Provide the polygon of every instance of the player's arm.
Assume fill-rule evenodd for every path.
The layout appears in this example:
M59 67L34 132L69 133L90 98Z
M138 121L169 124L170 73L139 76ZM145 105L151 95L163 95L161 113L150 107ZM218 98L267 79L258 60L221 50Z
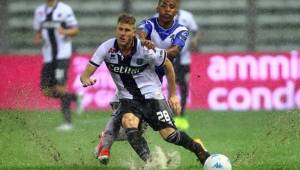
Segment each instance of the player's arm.
M142 45L147 47L149 49L154 49L155 47L155 46L154 42L151 41L146 39L147 35L148 34L140 29L137 29L137 34L140 40Z
M104 60L104 57L105 59L107 49L105 43L102 43L97 49L91 58L85 69L80 76L80 80L83 86L84 87L91 86L95 84L96 82L96 80L91 78L91 77Z
M176 34L175 38L172 43L172 46L166 49L168 58L172 60L174 58L180 54L181 50L185 45L185 43L189 35L189 31L186 29L187 30L183 30Z
M35 32L34 38L33 42L34 40L34 44L38 45L42 43L42 39L43 41L42 35L40 31L36 31L38 32Z
M80 78L81 84L82 82L83 87L91 86L95 84L96 82L96 80L91 78L90 78L94 73L96 71L97 67L89 63L86 67L82 74L81 74Z
M62 27L59 27L58 30L59 33L66 36L72 37L78 35L79 33L80 32L78 27L68 28L66 29Z
M167 57L172 60L173 59L177 56L178 56L181 50L181 48L177 46L173 46L171 47L167 49L166 48L167 53Z
M33 39L34 44L38 45L42 43L43 40L41 31L42 29L41 25L42 25L40 20L39 17L38 12L39 14L39 9L37 8L34 13L33 24L33 29L35 32Z
M65 36L72 37L78 35L80 31L79 32L78 22L72 9L73 8L68 8L66 14L67 12L67 16L62 25L62 26L59 27L58 30L59 33Z
M150 49L154 49L155 48L155 44L151 41L146 39L147 35L147 33L140 29L139 30L138 28L137 33L141 41L141 43L144 47L145 46ZM174 58L180 53L181 49L177 46L173 46L171 47L167 49L166 48L167 53L167 57L170 59L173 59Z
M192 52L193 51L197 51L198 49L199 40L201 39L202 35L203 34L199 31L192 31L191 34L191 38L190 43Z
M176 94L176 89L175 74L174 70L173 65L169 59L167 57L164 64L164 68L165 70L166 76L168 83L168 89L169 97L168 101L169 103L171 108L178 114L179 114L181 110L181 106L178 98Z

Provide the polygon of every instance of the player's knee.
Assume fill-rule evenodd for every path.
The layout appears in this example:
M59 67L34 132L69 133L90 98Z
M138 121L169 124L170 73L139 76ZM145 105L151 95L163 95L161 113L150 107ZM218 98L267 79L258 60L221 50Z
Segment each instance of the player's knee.
M177 130L173 128L165 128L159 131L161 136L163 137L161 138L164 138L166 140L168 136L169 136Z
M53 90L48 88L42 88L42 91L45 96L52 97L53 95Z
M139 119L133 114L131 113L127 113L123 115L122 120L122 126L125 128L138 128L139 123Z
M59 93L65 93L65 86L63 85L58 85L54 86L55 91L57 91Z
M179 143L180 139L180 132L176 130L177 131L175 131L165 138L164 137L165 141L166 141L170 143L177 144Z

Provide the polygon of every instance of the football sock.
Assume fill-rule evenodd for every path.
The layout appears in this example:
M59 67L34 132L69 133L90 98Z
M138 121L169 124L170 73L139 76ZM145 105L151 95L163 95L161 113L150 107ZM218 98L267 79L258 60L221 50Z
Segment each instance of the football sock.
M61 110L64 116L65 122L67 123L71 123L71 113L70 106L71 102L70 104L71 101L67 98L63 98L65 97L59 99L61 99Z
M171 134L165 139L166 141L183 147L195 153L203 166L205 162L205 160L209 157L209 153L205 151L203 147L198 143L194 142L187 134L181 131L176 131Z
M56 98L60 98L65 100L76 101L77 97L76 94L72 93L63 92L62 94L62 92L54 91L52 94L53 97Z
M115 121L115 117L113 115L107 123L105 127L105 131L103 133L101 137L103 148L107 148L110 149L114 141L114 139L118 132L120 127L113 121Z
M127 138L129 143L142 160L146 162L150 159L150 151L148 145L146 141L137 128L127 128L126 130Z
M72 101L76 100L77 96L75 94L69 93L65 93L63 94L62 94L60 98L61 100L61 109L64 116L64 118L67 123L71 123L71 112L70 108L71 102Z

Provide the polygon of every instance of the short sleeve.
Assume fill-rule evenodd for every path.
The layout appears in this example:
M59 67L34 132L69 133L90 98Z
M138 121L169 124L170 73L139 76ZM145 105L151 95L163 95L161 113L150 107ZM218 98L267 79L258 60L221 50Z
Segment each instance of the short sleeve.
M68 12L66 14L65 23L68 28L72 27L76 27L78 26L78 22L73 11L71 7L70 6L69 10L67 10Z
M104 61L106 54L107 56L107 51L104 44L103 44L99 46L95 52L90 60L90 64L95 65L93 66L99 67L102 63Z
M39 16L39 12L38 8L37 8L34 13L33 24L33 29L36 31L40 31L41 29L41 25Z
M198 26L193 15L191 14L189 18L188 19L188 27L191 32L195 32L198 31Z
M189 31L187 30L183 30L177 33L173 42L172 45L180 47L182 49L185 45L185 43L189 35Z
M151 33L153 28L151 23L149 22L151 21L146 20L142 20L144 21L141 21L138 25L137 29L146 33L148 37Z

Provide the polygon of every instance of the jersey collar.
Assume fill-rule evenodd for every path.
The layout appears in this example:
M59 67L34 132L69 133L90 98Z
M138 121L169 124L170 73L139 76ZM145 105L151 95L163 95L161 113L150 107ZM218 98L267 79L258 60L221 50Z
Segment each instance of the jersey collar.
M130 56L133 56L137 51L137 42L138 42L136 37L134 37L134 46L132 47ZM116 51L121 53L117 42L117 38L114 43L114 47L116 50Z
M156 16L154 23L154 28L159 35L162 40L165 40L168 36L172 34L176 28L176 23L173 19L173 23L171 27L166 29L159 25L158 19Z

